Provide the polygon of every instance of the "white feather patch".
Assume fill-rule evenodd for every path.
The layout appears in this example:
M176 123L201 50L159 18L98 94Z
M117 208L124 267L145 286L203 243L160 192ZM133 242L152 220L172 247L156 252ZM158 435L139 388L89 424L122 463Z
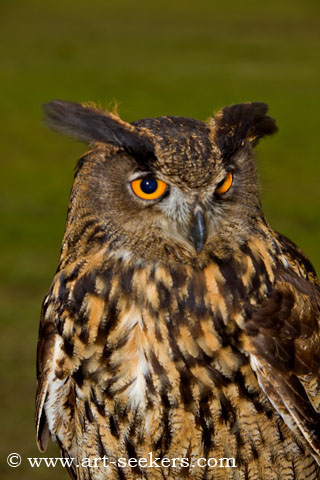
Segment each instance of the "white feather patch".
M58 426L61 421L61 406L63 402L61 400L64 393L64 386L66 382L66 379L58 379L55 374L56 365L57 361L61 354L62 338L58 337L57 336L55 344L50 371L48 378L48 388L47 399L45 405L45 412L48 423L50 433L56 435Z

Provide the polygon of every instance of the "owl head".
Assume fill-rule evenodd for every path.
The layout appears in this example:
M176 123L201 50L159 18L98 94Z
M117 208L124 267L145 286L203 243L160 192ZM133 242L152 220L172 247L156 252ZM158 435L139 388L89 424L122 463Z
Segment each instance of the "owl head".
M260 204L253 148L261 137L275 133L277 128L273 119L266 114L269 107L263 103L246 103L225 107L206 123L187 118L169 116L145 119L129 123L112 114L94 107L57 100L45 105L46 120L49 126L59 132L89 143L93 147L78 163L71 195L67 225L63 246L64 253L71 261L80 251L82 255L105 246L112 251L128 252L140 258L158 259L177 262L204 259L208 252L228 249L245 242L263 216Z

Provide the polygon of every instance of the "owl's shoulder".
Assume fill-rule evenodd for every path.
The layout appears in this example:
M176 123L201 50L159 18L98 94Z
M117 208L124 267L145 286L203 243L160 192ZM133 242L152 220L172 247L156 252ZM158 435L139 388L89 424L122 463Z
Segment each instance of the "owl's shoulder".
M305 278L312 283L318 284L317 275L315 269L310 261L300 248L292 241L284 235L278 232L274 232L276 241L280 246L283 255L288 262L288 266L289 266L299 275Z

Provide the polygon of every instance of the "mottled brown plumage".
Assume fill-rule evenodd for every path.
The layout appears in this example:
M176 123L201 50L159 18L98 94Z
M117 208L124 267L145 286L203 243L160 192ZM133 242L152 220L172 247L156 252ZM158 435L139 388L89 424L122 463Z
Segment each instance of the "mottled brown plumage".
M92 150L79 161L71 196L67 223L58 270L43 304L38 350L37 430L40 450L45 450L49 434L57 440L64 455L76 458L70 472L72 478L98 480L174 479L215 480L314 480L320 478L319 287L313 267L296 245L270 228L263 214L259 199L253 148L259 139L276 131L274 120L266 115L267 107L261 103L246 103L225 108L206 124L195 120L177 117L164 117L127 123L115 116L94 108L55 100L46 106L47 122L54 129L92 143ZM118 458L147 458L151 451L154 458L187 458L191 465L170 464L158 468L119 466ZM137 197L132 186L135 179L160 180L168 186L159 199L147 200ZM235 458L235 468L202 468L196 464L198 458ZM99 463L90 467L81 464L82 459L109 458L108 469Z

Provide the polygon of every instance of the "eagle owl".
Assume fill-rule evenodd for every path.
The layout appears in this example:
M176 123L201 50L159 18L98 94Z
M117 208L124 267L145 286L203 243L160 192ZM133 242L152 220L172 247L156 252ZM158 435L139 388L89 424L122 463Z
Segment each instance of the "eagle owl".
M164 116L126 123L117 116L92 106L54 100L45 106L47 122L55 130L89 143L92 148L77 164L58 270L43 304L38 347L37 431L39 450L45 450L49 436L58 442L63 456L69 459L69 473L74 479L89 480L183 479L200 480L311 480L320 478L320 384L319 287L313 267L298 247L269 226L261 208L253 149L261 137L273 134L277 128L264 103L245 103L224 108L206 123L183 117Z

